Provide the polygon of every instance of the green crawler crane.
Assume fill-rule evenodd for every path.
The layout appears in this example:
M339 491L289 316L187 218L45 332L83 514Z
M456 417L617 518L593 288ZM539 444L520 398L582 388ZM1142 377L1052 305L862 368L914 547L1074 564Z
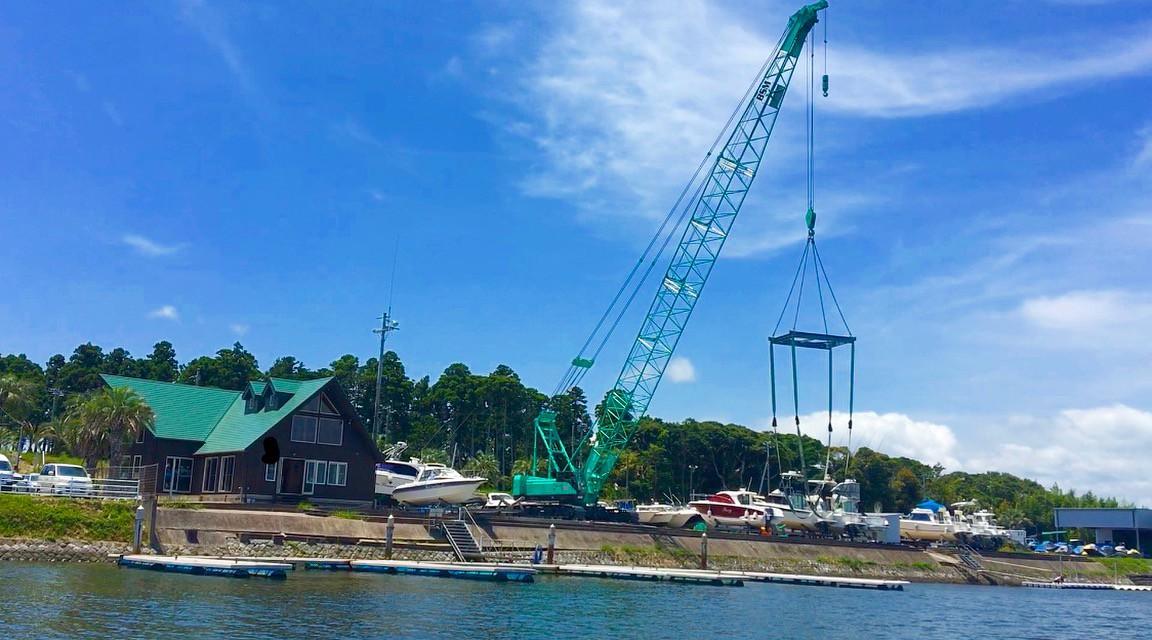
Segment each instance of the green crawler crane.
M627 358L588 436L570 454L557 428L555 411L543 409L535 419L536 440L533 450L532 471L536 473L541 445L546 458L546 475L517 474L513 479L513 495L535 501L556 501L587 506L596 505L602 489L650 403L761 164L765 150L804 44L827 2L822 0L804 7L792 15L774 53L734 114L740 115L726 126L727 140L714 156L698 186L684 190L693 196L683 214L690 212L679 242ZM594 359L582 355L571 361L578 377L592 365Z

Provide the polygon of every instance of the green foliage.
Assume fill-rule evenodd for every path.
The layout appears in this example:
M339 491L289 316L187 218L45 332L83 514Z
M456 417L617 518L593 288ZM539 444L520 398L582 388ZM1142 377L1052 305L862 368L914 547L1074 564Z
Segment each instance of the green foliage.
M76 540L129 542L132 538L135 504L129 501L111 501L2 494L0 498L0 537L52 540Z
M220 349L214 357L202 356L191 361L181 369L179 379L180 383L216 387L234 390L242 390L249 381L258 379L262 376L256 358L237 341L231 349Z
M1109 572L1120 575L1124 575L1147 574L1152 573L1152 564L1149 560L1139 557L1117 556L1119 557L1101 558L1095 558L1096 561L1107 567Z
M348 510L335 510L330 513L331 516L337 518L353 520L360 520L364 518L359 512Z
M309 511L314 509L314 505L310 501L306 500L301 500L297 505L297 509L300 511Z
M849 458L844 448L828 450L816 439L791 433L755 431L739 425L689 419L676 423L648 417L641 419L629 447L621 455L605 489L603 498L663 499L744 487L771 490L781 470L813 472L811 465L831 457L835 478L851 477L861 482L862 505L867 511L906 512L926 497L946 504L970 499L997 513L1001 524L1034 532L1051 529L1054 507L1120 507L1117 500L1052 488L1004 473L945 473L942 467L903 457L892 457L862 446ZM530 470L535 433L532 420L544 403L556 411L558 429L573 452L591 429L588 398L578 386L551 399L525 384L511 367L500 365L486 375L475 373L463 363L452 363L437 377L409 378L399 355L388 350L381 360L381 424L388 426L389 442L406 441L411 454L431 462L450 463L487 478L490 487L506 485L512 474L545 472L543 458ZM0 355L0 431L0 447L16 442L21 434L51 437L58 442L57 452L81 456L90 467L97 459L113 453L106 429L93 432L81 409L93 391L101 389L100 372L238 389L262 375L255 357L238 343L180 366L171 342L157 342L151 355L137 360L121 347L107 352L90 342L77 347L70 357L53 355L43 368L21 354ZM311 370L293 356L278 357L267 373L290 378L336 376L365 425L372 426L375 407L377 361L345 354L321 369ZM60 387L67 395L53 417L49 387ZM772 453L766 474L765 453L769 446Z

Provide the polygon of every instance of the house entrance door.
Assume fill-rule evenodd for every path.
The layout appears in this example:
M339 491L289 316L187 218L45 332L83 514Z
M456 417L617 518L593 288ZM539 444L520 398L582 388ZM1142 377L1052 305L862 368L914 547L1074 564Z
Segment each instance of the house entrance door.
M303 491L305 464L306 460L302 459L284 458L282 462L280 493L285 494L300 495Z

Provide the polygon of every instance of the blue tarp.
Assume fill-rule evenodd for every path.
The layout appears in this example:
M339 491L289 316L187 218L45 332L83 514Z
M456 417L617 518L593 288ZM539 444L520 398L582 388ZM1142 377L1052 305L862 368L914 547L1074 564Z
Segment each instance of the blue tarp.
M928 509L937 512L945 509L945 506L933 500L929 499L917 505L916 504L916 508Z

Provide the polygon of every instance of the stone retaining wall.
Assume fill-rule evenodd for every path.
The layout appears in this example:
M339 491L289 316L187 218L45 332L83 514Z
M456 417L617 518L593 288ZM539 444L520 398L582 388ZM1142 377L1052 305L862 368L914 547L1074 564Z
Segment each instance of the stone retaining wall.
M131 545L117 542L51 541L11 539L0 539L0 561L63 562L106 562L110 560L110 554L122 554L131 552Z

